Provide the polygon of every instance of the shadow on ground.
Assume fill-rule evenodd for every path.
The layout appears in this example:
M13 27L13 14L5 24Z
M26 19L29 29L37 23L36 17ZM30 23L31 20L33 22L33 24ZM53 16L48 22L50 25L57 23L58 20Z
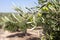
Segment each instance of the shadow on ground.
M15 36L20 37L24 37L26 35L23 33L18 33L11 35L7 36L7 38L8 38L17 37ZM32 34L27 33L26 36L30 36Z
M35 37L31 37L33 38L29 38L26 40L40 40L42 39Z

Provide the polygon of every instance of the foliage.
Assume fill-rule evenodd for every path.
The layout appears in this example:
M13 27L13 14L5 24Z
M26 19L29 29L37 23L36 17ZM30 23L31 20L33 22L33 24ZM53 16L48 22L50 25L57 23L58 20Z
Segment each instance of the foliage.
M37 26L42 26L44 30L44 34L46 35L42 37L42 40L59 40L60 39L60 0L38 0L38 2L40 6L36 7L38 9L38 11L37 10L35 11L35 9L32 8L33 9L25 8L28 9L31 14L23 12L19 7L15 7L15 9L14 10L16 10L18 12L15 14L12 13L11 15L8 15L8 16L3 16L3 17L1 17L1 20L2 22L0 23L1 25L5 25L4 29L9 30L9 31L16 31L16 30L20 30L23 31L25 33L27 32L27 28L32 28L32 29L36 28ZM32 10L34 10L32 11ZM41 6L41 7L40 6ZM45 38L45 39L44 39Z
M9 31L14 32L18 31L19 27L20 26L16 25L17 24L9 21L8 20L5 24L5 28L4 29Z
M48 1L48 2L46 1L46 2L42 3L42 7L41 7L41 10L40 10L42 14L42 19L41 20L43 21L41 22L43 26L43 29L44 29L44 33L46 37L46 40L60 40L60 36L59 36L60 35L60 12L59 11L60 11L60 3L59 3L60 1L59 0L55 0L53 1L53 0ZM47 3L46 3L47 2ZM44 5L43 5L44 4Z
M20 8L15 8L16 11L18 12L14 14L14 13L10 14L9 16L3 16L3 17L1 17L1 19L3 23L2 24L5 25L4 29L12 32L16 32L18 30L24 32L24 33L27 33L27 28L31 28L34 27L34 26L31 25L34 25L34 23L33 23L34 20L33 20L33 15L25 13ZM30 16L29 16L30 15ZM32 27L31 27L32 26Z

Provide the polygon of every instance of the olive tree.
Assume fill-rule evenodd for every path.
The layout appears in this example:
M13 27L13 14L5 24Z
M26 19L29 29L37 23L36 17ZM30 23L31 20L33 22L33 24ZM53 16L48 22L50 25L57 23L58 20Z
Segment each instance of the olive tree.
M38 0L39 4L40 5L42 6L38 8L41 8L37 10L41 11L42 16L40 17L43 18L39 20L42 20L41 23L44 30L45 38L47 38L43 40L59 40L60 39L59 34L60 36L60 0Z

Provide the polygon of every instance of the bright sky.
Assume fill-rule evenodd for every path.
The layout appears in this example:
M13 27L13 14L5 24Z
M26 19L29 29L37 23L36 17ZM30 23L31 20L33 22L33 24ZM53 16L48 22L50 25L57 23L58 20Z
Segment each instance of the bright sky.
M22 7L22 9L26 9L23 7L29 7L29 8L37 5L33 2L37 2L36 3L39 1L35 0L0 0L0 12L13 12L14 10L12 8L14 3L17 7L18 6Z

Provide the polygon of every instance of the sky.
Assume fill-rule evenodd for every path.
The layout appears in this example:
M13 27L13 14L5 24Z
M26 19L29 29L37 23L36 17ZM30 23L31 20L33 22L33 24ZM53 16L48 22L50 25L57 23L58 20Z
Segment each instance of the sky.
M14 5L18 7L21 7L24 11L25 9L25 7L31 8L30 7L36 6L37 5L33 2L39 3L38 2L37 0L0 0L0 12L14 12L13 7Z

